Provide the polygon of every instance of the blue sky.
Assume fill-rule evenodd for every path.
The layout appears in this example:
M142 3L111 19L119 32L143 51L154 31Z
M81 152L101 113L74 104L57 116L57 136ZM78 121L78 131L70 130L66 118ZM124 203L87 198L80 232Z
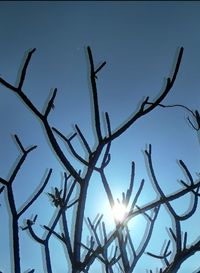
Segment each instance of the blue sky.
M52 124L68 135L74 130L74 124L78 124L92 145L94 145L93 130L91 123L91 101L88 77L88 62L85 48L89 45L92 49L94 58L97 64L105 60L107 64L99 74L98 81L98 92L102 118L105 111L109 111L112 129L116 129L135 111L143 98L148 95L152 100L162 91L165 78L169 76L179 47L184 46L184 55L177 81L165 101L166 104L183 104L193 109L198 109L200 96L200 54L199 50L200 46L200 3L196 1L133 1L50 1L0 1L0 75L13 84L16 82L19 69L26 51L35 47L36 51L33 55L24 87L26 93L41 110L53 88L58 87L58 93L50 119ZM136 161L136 182L137 186L143 177L146 181L145 187L140 203L146 203L155 198L146 168L143 151L150 142L153 147L153 158L160 183L166 193L174 192L180 186L176 180L183 178L183 174L177 163L177 159L183 159L194 175L199 169L199 138L188 124L186 119L188 114L181 109L157 109L138 121L122 136L112 144L112 159L107 171L107 175L116 198L126 189L129 180L131 161ZM38 149L31 154L15 183L16 201L19 208L39 184L47 168L54 168L53 177L45 192L49 192L52 186L61 184L62 168L46 142L42 129L38 121L12 92L0 86L0 176L7 178L19 152L12 136L17 133L25 146L38 145ZM9 217L7 217L6 202L1 194L0 221L0 252L4 250L0 257L0 269L5 273L11 272L9 257ZM23 268L24 272L29 268L37 268L36 272L42 272L41 250L36 243L32 241L26 233L21 232ZM105 215L105 219L109 219L105 197L100 181L95 177L88 192L87 215L93 217L101 210ZM27 213L24 218L39 212L38 224L46 224L53 214L53 210L46 195L44 193L40 200ZM62 248L57 248L53 265L55 272L66 272L66 261L61 259ZM179 273L194 272L198 267L199 257L195 256L181 269ZM148 258L139 264L137 272L145 272L146 268L156 269L157 264ZM193 240L197 234L195 227L197 223L197 216L185 227ZM162 232L155 233L161 244L167 235L163 224ZM188 203L184 200L178 207L187 209ZM163 222L168 217L163 213ZM152 243L151 248L160 248ZM170 225L170 219L167 220L165 225ZM98 269L94 267L91 273ZM42 232L39 227L37 232ZM98 196L94 195L98 190Z

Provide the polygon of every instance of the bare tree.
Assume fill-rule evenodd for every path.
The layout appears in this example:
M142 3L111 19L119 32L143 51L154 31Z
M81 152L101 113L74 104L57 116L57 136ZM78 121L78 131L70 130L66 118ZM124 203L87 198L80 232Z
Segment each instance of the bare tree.
M0 77L0 83L16 94L19 98L39 120L45 131L46 137L57 158L62 164L64 172L64 188L55 187L53 191L48 193L55 208L55 212L51 223L43 224L44 236L40 237L34 229L34 224L36 223L37 215L31 219L27 219L23 229L28 231L34 240L44 248L46 267L46 272L53 273L50 253L49 242L54 235L63 245L67 253L72 273L88 272L94 262L98 260L103 266L104 272L109 273L116 272L117 268L122 272L129 273L134 272L136 266L142 255L150 255L153 259L163 260L163 265L159 272L177 272L182 263L189 257L200 250L200 239L189 247L187 243L187 232L183 233L181 229L181 222L186 220L194 214L198 206L200 179L194 180L185 163L180 159L179 164L188 178L189 184L181 180L182 186L178 192L167 195L163 192L157 179L152 160L152 151L151 144L145 152L152 181L158 195L157 199L146 205L139 207L138 200L144 190L144 178L141 182L139 188L135 190L135 163L132 162L129 187L122 194L121 200L116 201L106 175L106 168L111 160L110 150L112 142L120 136L139 119L151 112L157 107L167 107L162 103L174 85L179 69L184 49L180 48L172 76L167 79L164 91L153 100L147 97L143 100L138 109L122 126L115 130L112 129L109 114L105 113L107 132L102 132L103 125L100 116L97 88L97 75L106 64L106 61L96 67L90 46L87 50L90 67L90 81L92 93L92 104L94 112L95 143L94 147L90 144L79 127L75 124L75 131L69 138L57 128L52 127L48 119L50 112L54 108L57 89L55 88L44 111L39 111L36 105L24 93L23 88L28 66L35 49L28 52L21 71L18 85L14 86L4 79ZM53 170L50 169L42 186L34 196L21 210L17 212L12 185L16 176L26 157L37 146L25 149L17 136L14 137L22 153L21 157L9 179L0 178L1 187L0 192L7 193L9 206L12 217L14 268L14 273L21 273L20 262L20 244L18 236L19 228L18 219L38 198L47 184ZM118 202L127 208L126 216L121 220L115 219L115 229L108 233L102 214L98 216L94 221L88 217L85 208L88 189L91 182L91 178L94 173L98 174L101 180L111 208ZM173 228L169 228L169 239L162 252L154 253L147 251L161 206L165 208L173 221ZM132 218L141 215L145 218L146 228L139 248L134 245L133 236L129 229L129 223ZM181 216L176 213L171 202L182 198L190 193L193 203L191 209ZM62 140L76 160L81 163L85 171L77 171L59 144L58 138ZM76 211L73 237L70 236L69 229L68 210L73 207ZM86 156L82 157L73 144L74 137L78 139L86 150ZM195 129L199 130L200 120L198 111L193 112L185 106L181 106L192 114L197 126L190 122ZM83 242L83 224L86 216L89 233L87 244ZM73 198L77 188L78 189L77 198ZM55 229L59 226L60 230Z

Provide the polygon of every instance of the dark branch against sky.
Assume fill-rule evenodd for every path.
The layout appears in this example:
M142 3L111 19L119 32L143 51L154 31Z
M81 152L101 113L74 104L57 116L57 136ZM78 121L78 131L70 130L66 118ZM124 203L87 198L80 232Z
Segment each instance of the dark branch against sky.
M199 33L200 17L200 3L196 1L98 1L94 2L84 1L42 1L18 2L1 1L0 6L0 76L15 86L23 84L24 93L37 105L38 110L46 114L53 125L70 138L74 129L73 124L78 124L75 129L79 134L79 128L91 143L96 144L91 136L94 129L89 126L91 122L91 107L92 93L89 84L90 71L87 56L87 46L90 45L95 56L94 73L106 60L106 64L98 73L98 98L101 111L97 119L105 120L105 128L96 128L99 140L106 132L106 118L103 112L108 112L112 131L118 131L128 117L139 109L142 101L148 96L151 103L164 89L167 75L171 75L171 64L182 45L185 49L181 67L172 91L166 99L166 104L183 104L192 109L198 109L200 96L200 79L199 75L200 63L200 37ZM193 174L198 170L199 154L197 137L187 122L188 113L182 109L164 109L160 107L144 119L139 121L119 140L112 145L112 167L107 169L107 175L117 199L129 182L131 161L136 161L136 179L139 183L143 177L148 181L144 186L149 194L140 200L141 205L151 201L154 196L148 176L142 152L150 142L153 146L155 167L162 187L166 194L173 192L179 188L177 180L183 177L176 160L181 159L188 164ZM41 178L49 167L54 169L52 187L57 183L62 184L61 166L53 156L52 150L48 148L39 123L16 96L1 86L0 91L0 124L1 128L0 143L0 172L2 177L9 178L10 170L19 153L18 149L12 135L17 135L26 148L37 144L38 148L29 155L24 174L19 173L16 183L16 203L19 210L24 208L26 199L38 186L38 181L44 182ZM90 198L87 205L88 216L93 219L96 215L90 207L94 202L99 212L105 213L105 222L110 220L105 211L108 204L99 205L104 199L104 193L97 178L89 191ZM24 53L36 48L28 68L25 81L19 82L17 76L22 66ZM9 229L0 233L0 247L4 247L4 255L0 255L0 266L9 256L9 250L6 244L9 234ZM32 211L26 211L27 218L41 210L41 204L48 203L48 198L44 193L41 203L37 203ZM27 262L23 266L25 271L32 261L32 252L25 252L21 253ZM64 269L60 263L61 249L56 252L57 260L54 265L60 273ZM191 265L197 268L196 259L194 262L188 263L181 273L192 272ZM197 232L195 219L189 227L192 238ZM54 110L49 113L51 97L56 91ZM39 220L45 223L49 220L45 210ZM3 272L10 272L9 259L6 268L0 268ZM0 222L9 220L5 215L0 213ZM27 243L25 233L20 233L23 244ZM36 254L38 261L38 271L42 264L40 256ZM5 200L1 200L0 210L7 205ZM90 149L88 146L82 153L83 158ZM98 188L99 200L93 193ZM183 204L178 204L178 208L182 210ZM51 211L52 207L47 205L47 211ZM37 252L37 247L33 245L33 251ZM18 185L23 188L23 194Z

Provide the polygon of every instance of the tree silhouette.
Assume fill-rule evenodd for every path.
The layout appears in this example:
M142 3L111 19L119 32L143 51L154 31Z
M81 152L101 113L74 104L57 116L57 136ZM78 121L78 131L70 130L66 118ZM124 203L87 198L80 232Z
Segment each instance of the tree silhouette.
M103 267L103 272L109 273L118 272L133 273L138 262L143 255L148 255L153 259L162 261L162 265L159 269L160 273L169 272L176 273L184 261L200 250L200 240L196 240L193 244L188 245L187 232L183 233L181 223L189 219L195 212L198 206L200 182L199 178L194 179L185 163L180 159L179 164L188 181L181 180L182 186L177 192L166 195L162 189L156 175L152 158L152 148L150 144L145 152L149 173L157 195L157 199L143 206L138 206L138 201L144 190L144 178L137 190L135 186L135 163L132 161L129 187L122 194L121 200L117 200L112 192L106 173L106 168L111 162L111 144L139 119L143 117L158 107L182 107L192 115L193 120L188 119L194 129L198 131L200 127L200 116L198 111L193 111L182 105L164 105L163 101L174 85L179 69L184 49L180 47L172 76L167 78L165 87L162 92L153 100L148 97L144 99L135 113L116 130L112 130L109 114L105 112L106 134L103 130L103 123L100 116L97 87L97 75L107 63L105 62L96 67L90 47L87 47L87 51L90 68L90 81L92 93L92 104L94 116L94 136L96 141L94 147L87 140L79 126L75 124L75 131L69 138L57 128L51 126L48 118L51 111L55 106L55 100L58 90L55 88L44 110L40 111L37 107L28 97L23 90L23 86L30 61L35 49L28 52L16 87L0 77L0 83L16 94L19 98L39 120L43 127L46 138L54 153L63 166L64 184L62 188L56 185L48 195L55 209L51 222L43 224L44 234L39 236L34 227L36 225L37 215L26 220L22 230L29 233L34 240L43 247L45 255L45 272L52 273L52 261L50 241L53 236L63 245L65 253L67 253L69 264L66 263L66 269L73 273L88 272L95 261L99 261ZM15 202L15 193L13 189L13 183L28 154L37 147L24 148L24 147L16 134L15 139L21 151L21 155L13 171L8 179L0 178L1 187L0 194L6 194L11 215L12 244L14 272L21 273L19 229L19 219L28 208L38 199L50 180L52 169L49 170L42 185L21 210L17 210ZM126 214L122 220L114 219L115 225L113 231L108 231L102 215L98 215L94 220L87 217L86 204L88 189L95 172L100 178L111 208L117 203L126 207ZM161 208L165 208L173 223L169 229L169 239L164 244L163 248L156 253L152 253L147 249ZM146 228L141 240L139 247L135 246L132 233L129 229L129 221L140 216L144 217ZM178 215L171 201L183 199L186 195L190 195L192 204L184 215ZM58 139L64 143L76 160L82 164L84 170L77 171L60 145ZM73 207L75 211L73 226L74 230L72 237L69 228L68 210ZM85 158L82 156L73 144L75 137L80 141L86 152ZM87 244L83 240L83 233L84 219L87 219L88 235ZM35 272L32 268L28 273Z

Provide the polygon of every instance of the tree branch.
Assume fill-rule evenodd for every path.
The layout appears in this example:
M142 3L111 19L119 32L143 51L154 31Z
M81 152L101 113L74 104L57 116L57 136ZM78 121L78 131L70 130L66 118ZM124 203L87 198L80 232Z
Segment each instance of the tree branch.
M31 50L28 54L27 58L26 58L24 66L21 74L19 86L17 88L13 86L4 80L4 79L0 78L0 83L9 89L15 92L27 106L41 121L44 127L50 142L50 143L56 154L64 166L72 175L77 181L77 182L81 183L82 181L81 177L80 177L76 171L70 163L62 151L56 140L54 136L51 128L47 120L47 116L52 105L56 93L55 88L53 96L48 105L46 110L46 114L44 115L40 113L40 112L30 100L22 91L21 88L23 84L25 77L27 68L31 58L32 54L35 50Z
M109 137L105 139L107 140L105 141L109 141L113 140L118 137L128 129L136 120L145 115L151 111L159 105L164 99L172 88L177 76L181 61L183 53L183 47L181 47L179 51L178 58L175 67L174 72L172 76L172 79L168 78L167 81L165 88L161 95L152 103L151 102L150 106L145 109L145 105L148 105L148 97L143 101L138 111L122 126Z
M55 88L52 95L51 99L49 101L44 114L44 117L47 118L52 108L53 110L54 108L54 102L57 92L57 88Z
M28 52L27 57L26 59L23 67L21 73L18 87L17 88L20 92L21 90L25 79L27 68L31 59L33 53L35 52L36 48L33 49Z
M49 180L52 173L52 169L50 169L45 180L43 184L37 192L26 205L22 208L20 212L18 212L18 218L32 205L41 194L46 186Z
M67 143L68 146L71 152L76 159L77 159L86 166L88 166L88 162L81 157L75 150L72 144L71 144L72 137L73 137L76 136L76 133L72 135L73 136L69 138L65 137L60 131L53 127L52 130L56 132L61 138L65 143Z
M98 99L96 83L96 75L105 64L105 61L95 72L94 67L94 65L92 53L90 47L88 46L87 48L90 65L90 77L92 90L93 98L94 115L95 119L95 127L98 140L100 143L102 140L102 135L100 125L100 117L99 112Z

